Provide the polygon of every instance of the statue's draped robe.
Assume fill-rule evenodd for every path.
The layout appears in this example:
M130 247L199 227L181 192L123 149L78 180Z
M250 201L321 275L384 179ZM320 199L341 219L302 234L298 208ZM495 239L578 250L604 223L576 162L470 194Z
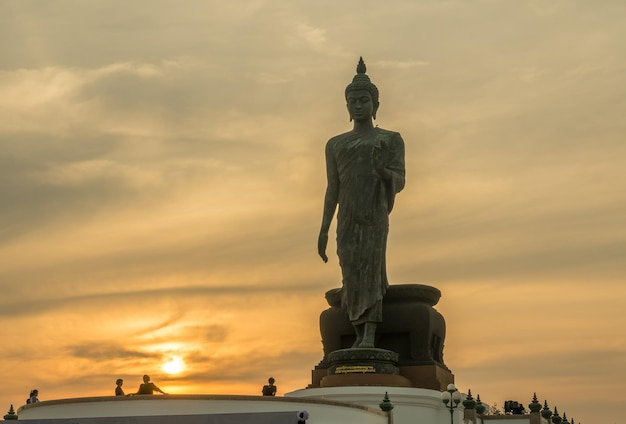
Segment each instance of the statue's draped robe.
M338 187L337 246L343 281L341 293L342 307L346 312L351 322L356 325L368 322L382 322L382 301L388 286L385 258L389 221L388 215L393 207L395 194L403 189L405 181L404 143L399 133L375 128L363 133L346 133L330 139L326 146L326 160L328 184ZM391 179L385 182L375 170L372 158L376 149L384 159L385 167L391 174Z

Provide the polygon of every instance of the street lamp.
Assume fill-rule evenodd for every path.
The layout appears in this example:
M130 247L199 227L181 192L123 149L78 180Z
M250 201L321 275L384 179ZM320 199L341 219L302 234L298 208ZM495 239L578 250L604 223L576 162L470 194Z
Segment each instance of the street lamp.
M450 410L451 418L451 424L454 424L453 416L454 412L454 409L456 409L461 401L461 394L452 383L447 386L447 390L441 393L441 399L445 406Z

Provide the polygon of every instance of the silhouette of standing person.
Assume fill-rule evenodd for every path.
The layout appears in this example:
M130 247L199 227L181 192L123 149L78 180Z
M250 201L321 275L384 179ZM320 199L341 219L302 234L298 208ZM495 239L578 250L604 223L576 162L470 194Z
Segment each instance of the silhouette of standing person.
M152 395L155 391L159 392L163 394L167 394L158 387L152 382L151 383L150 378L148 375L144 375L143 378L143 382L140 386L138 390L137 395L147 394Z
M123 383L123 379L120 378L116 380L115 396L125 396L125 393L122 388Z
M271 376L268 380L268 385L264 385L262 389L262 392L263 396L275 396L277 390L277 386L274 385L275 379Z

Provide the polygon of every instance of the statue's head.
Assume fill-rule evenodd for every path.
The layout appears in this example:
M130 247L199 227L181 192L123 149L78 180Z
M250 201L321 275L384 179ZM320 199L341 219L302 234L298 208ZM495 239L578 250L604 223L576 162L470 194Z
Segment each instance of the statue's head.
M346 88L344 93L347 101L350 93L367 91L370 94L373 107L372 117L375 119L377 110L379 106L379 92L377 88L366 74L366 66L361 56L356 69L357 73L350 84Z

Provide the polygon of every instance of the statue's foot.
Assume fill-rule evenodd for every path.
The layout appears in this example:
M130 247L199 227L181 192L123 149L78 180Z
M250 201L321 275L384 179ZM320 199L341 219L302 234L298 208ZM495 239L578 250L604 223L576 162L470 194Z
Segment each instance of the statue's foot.
M355 325L354 327L356 336L356 340L352 346L352 348L358 348L361 343L363 342L364 334L364 326L365 325L361 324L359 325Z
M360 348L374 348L375 346L374 342L375 340L376 323L368 322L363 325L363 331L361 341L358 346Z

